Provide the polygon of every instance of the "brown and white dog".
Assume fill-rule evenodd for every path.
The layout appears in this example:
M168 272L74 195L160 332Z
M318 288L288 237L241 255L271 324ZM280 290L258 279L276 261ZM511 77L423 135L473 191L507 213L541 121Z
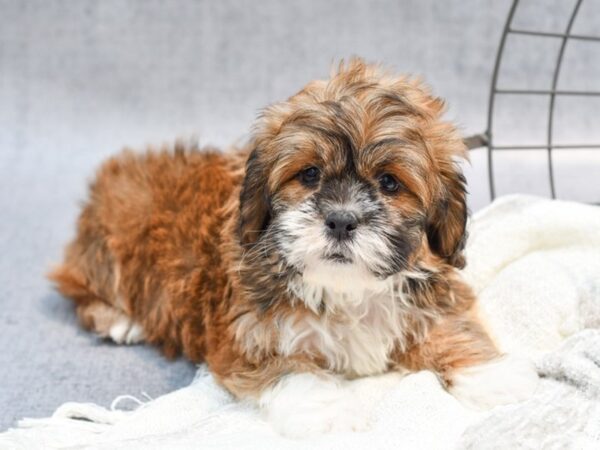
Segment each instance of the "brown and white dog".
M466 219L465 180L457 163L467 152L456 127L442 120L443 102L413 78L392 76L380 68L355 59L339 67L328 80L312 82L288 100L266 108L258 120L248 146L228 153L182 146L139 154L127 151L104 164L91 187L90 198L79 217L77 237L67 249L64 263L50 275L61 292L75 301L82 325L119 343L146 342L160 346L169 357L181 352L194 362L206 362L219 382L237 397L255 400L279 431L294 437L335 429L361 429L366 413L347 391L346 380L391 371L433 370L447 389L464 402L485 407L526 398L535 388L537 377L529 363L501 355L477 317L475 296L461 278Z

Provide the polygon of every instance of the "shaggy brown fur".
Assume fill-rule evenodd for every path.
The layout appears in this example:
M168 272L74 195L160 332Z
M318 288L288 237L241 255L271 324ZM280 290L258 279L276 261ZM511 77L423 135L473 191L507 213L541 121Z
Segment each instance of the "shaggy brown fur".
M64 261L50 276L61 292L75 301L82 325L105 336L113 322L126 316L142 327L145 341L161 347L168 357L181 353L195 362L206 361L220 382L238 397L254 397L285 374L304 371L338 373L347 377L369 374L351 362L338 363L330 359L315 335L309 335L296 350L286 353L281 348L280 324L287 323L302 328L310 317L332 326L343 326L348 317L322 303L316 310L296 297L288 287L299 273L285 269L285 256L265 244L260 238L281 211L290 211L320 188L303 184L298 174L309 166L319 166L324 177L345 177L350 158L355 176L374 187L382 171L401 181L403 188L398 194L374 194L394 226L406 227L401 247L407 255L392 272L418 272L424 276L406 279L396 287L405 304L391 321L399 324L386 371L398 367L435 370L447 386L455 369L484 362L499 354L474 315L475 298L455 269L462 267L466 215L464 179L454 159L465 157L466 150L455 128L440 118L444 104L413 79L392 76L357 59L339 68L329 80L313 82L288 100L267 108L259 119L249 145L227 155L212 149L176 148L136 154L128 150L105 163L99 171L78 223L77 237L67 249Z

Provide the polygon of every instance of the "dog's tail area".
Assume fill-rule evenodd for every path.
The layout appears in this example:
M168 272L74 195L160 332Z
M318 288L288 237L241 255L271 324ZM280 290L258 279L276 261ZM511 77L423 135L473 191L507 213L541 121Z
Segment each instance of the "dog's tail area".
M98 305L106 305L105 301L92 288L88 279L76 266L67 261L56 267L47 274L47 278L52 281L57 291L66 297L70 298L75 303L77 316L82 326L87 329L93 331L99 331L97 321L92 313L96 310Z
M47 274L47 278L53 283L55 287L62 295L71 299L77 304L88 304L94 301L99 301L100 299L97 294L93 292L89 285L88 279L77 268L73 267L67 262L55 267Z
M65 296L73 300L76 306L76 311L79 321L84 328L95 333L104 338L109 338L119 344L132 344L141 342L146 339L143 329L128 316L122 309L110 302L110 297L100 294L98 289L94 286L94 280L87 277L84 272L85 266L81 267L77 265L77 261L73 262L68 260L49 273L48 278L53 281L58 291Z

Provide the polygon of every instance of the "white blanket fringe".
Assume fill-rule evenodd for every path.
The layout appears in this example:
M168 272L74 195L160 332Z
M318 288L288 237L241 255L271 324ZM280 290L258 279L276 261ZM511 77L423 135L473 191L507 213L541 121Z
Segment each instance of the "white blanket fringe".
M0 449L61 448L119 448L288 449L357 449L361 448L444 449L459 445L465 448L494 448L498 432L504 448L512 448L517 443L527 448L539 448L541 443L548 447L559 448L569 442L585 448L600 448L600 402L595 389L600 386L600 356L584 347L600 341L600 331L583 329L600 327L600 208L576 203L547 200L528 196L510 196L498 200L474 216L471 222L465 275L479 295L482 310L502 348L536 359L541 373L548 377L534 399L525 403L494 409L490 414L467 410L441 388L435 376L430 371L407 375L391 374L354 381L353 392L373 405L372 426L367 432L327 435L305 441L293 441L277 436L252 405L237 402L217 384L203 366L190 386L155 399L140 400L131 396L121 396L107 409L90 403L65 403L50 418L21 420L17 427L0 435ZM534 421L537 416L542 421L555 417L551 430ZM119 408L127 399L137 406L129 412ZM514 422L520 413L531 418L528 422ZM561 414L576 407L581 414ZM551 397L557 404L546 404Z

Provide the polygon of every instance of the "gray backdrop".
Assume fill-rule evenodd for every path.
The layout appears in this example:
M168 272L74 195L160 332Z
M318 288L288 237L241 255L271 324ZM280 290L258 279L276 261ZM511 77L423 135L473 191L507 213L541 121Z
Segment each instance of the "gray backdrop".
M421 74L450 105L449 114L468 134L485 130L487 97L495 52L510 0L344 0L96 1L0 0L0 430L22 417L46 415L64 401L92 401L107 405L119 393L159 395L190 382L195 369L186 361L167 362L149 347L116 347L78 329L70 304L53 292L43 276L50 264L59 260L63 246L73 233L78 201L84 197L86 184L100 161L125 145L141 148L148 143L158 144L182 136L197 135L202 143L226 145L244 136L259 108L293 93L310 79L326 76L333 61L356 54L386 64L399 71ZM532 87L549 82L548 73L555 59L556 44L534 39L527 42L509 42L514 58L506 63L502 81ZM559 192L563 197L599 200L600 159L590 151L559 156ZM537 98L505 105L498 122L500 139L535 143L544 136L546 100ZM525 152L498 159L500 192L524 190L546 194L544 154ZM597 98L580 103L564 101L556 111L561 121L556 134L566 142L599 139ZM600 90L600 47L580 42L567 55L567 70L560 80L569 86ZM521 25L561 32L571 0L538 0L526 3L517 18ZM474 211L488 202L483 151L474 151L467 172L471 189L470 205ZM580 32L597 32L600 18L598 0L589 0L576 24Z

